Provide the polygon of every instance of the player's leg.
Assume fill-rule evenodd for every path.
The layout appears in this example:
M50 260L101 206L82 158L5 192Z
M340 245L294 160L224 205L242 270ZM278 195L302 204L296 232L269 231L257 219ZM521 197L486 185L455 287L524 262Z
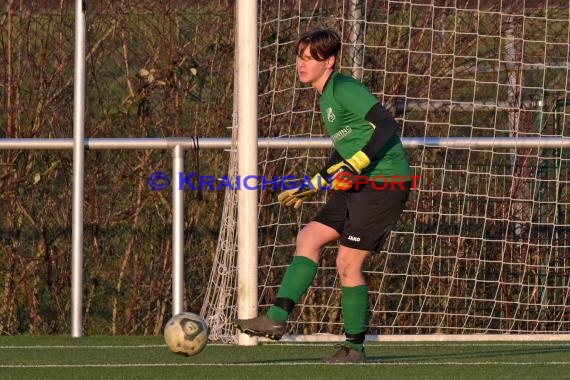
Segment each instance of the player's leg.
M358 363L367 361L364 351L365 329L368 306L368 290L362 270L365 261L371 255L369 250L347 247L341 244L337 255L336 264L341 284L341 306L343 315L344 331L346 340L335 354L325 360L329 362L354 362Z
M232 324L239 330L253 336L264 336L278 341L285 332L286 320L296 304L312 283L317 271L320 251L324 245L339 238L343 228L346 211L344 198L346 198L344 192L337 192L330 197L328 202L319 212L313 221L308 224L298 233L296 243L296 253L283 278L274 304L269 310L267 314L251 319L235 319Z
M338 232L332 228L326 225L316 221L312 221L299 232L296 242L296 253L283 278L274 305L268 310L267 317L274 321L281 322L285 322L295 306L298 303L300 298L307 290L310 286L317 272L319 256L321 250L323 246L332 241L337 240L340 236Z
M373 251L380 249L383 243L398 220L403 210L408 195L409 189L401 189L381 191L376 190L371 186L367 186L359 191L350 191L347 203L349 217L340 240L340 246L336 263L341 282L341 303L346 341L338 352L326 360L330 362L364 362L366 358L364 351L365 330L368 305L368 290L362 270L364 263Z
M253 336L265 336L274 340L279 340L285 332L286 320L296 304L309 287L317 273L319 252L322 247L330 241L338 239L339 235L337 231L319 222L312 221L299 232L297 239L297 252L287 269L282 281L275 301L266 315L262 315L251 319L235 319L232 324L240 331Z

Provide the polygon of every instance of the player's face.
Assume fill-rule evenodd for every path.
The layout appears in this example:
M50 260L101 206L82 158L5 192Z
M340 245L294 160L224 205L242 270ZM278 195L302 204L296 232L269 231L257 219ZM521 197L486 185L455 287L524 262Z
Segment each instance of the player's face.
M334 66L334 57L329 57L328 59L321 61L316 60L311 54L310 49L310 45L305 46L307 47L302 48L300 53L297 57L297 67L300 83L308 83L321 92L324 85L329 76L333 66Z

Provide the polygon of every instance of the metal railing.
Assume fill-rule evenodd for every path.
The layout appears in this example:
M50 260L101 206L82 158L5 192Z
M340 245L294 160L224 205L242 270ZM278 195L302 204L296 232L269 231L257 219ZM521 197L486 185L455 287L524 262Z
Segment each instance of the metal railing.
M172 260L172 307L173 315L183 311L184 287L184 255L183 251L184 241L184 204L183 191L175 190L181 188L179 173L184 172L184 156L186 150L207 149L228 149L235 145L231 138L170 137L172 138L85 138L81 143L83 150L140 150L155 149L171 151L174 188L172 197L173 217L172 241L173 245ZM405 148L427 147L432 148L515 148L519 147L548 148L570 148L570 138L562 137L510 138L463 138L410 137L401 139ZM83 189L82 184L74 184L73 199L78 201L73 203L73 231L81 231L71 237L79 241L72 245L72 322L72 336L82 336L82 288L83 280L82 265L83 261L82 240L82 231L83 227L82 214L77 209L83 202L83 193L77 195L78 189ZM0 150L71 150L76 146L73 138L25 138L7 139L0 139ZM333 145L329 138L320 137L316 138L259 138L257 142L258 148L283 149L329 148ZM254 230L252 234L258 233Z

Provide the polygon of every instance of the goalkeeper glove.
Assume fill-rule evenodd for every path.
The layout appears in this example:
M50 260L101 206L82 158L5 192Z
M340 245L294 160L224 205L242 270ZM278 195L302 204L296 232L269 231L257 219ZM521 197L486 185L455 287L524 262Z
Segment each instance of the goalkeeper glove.
M349 190L353 185L355 180L353 177L360 174L364 168L365 168L370 164L370 160L364 152L358 151L350 158L331 166L326 172L331 175L332 183L331 187L335 190Z
M285 206L289 206L294 205L294 209L300 208L303 202L309 198L316 193L320 186L328 186L327 182L320 176L322 175L317 174L311 179L310 184L305 181L298 187L296 188L284 191L278 195L278 199L281 204Z

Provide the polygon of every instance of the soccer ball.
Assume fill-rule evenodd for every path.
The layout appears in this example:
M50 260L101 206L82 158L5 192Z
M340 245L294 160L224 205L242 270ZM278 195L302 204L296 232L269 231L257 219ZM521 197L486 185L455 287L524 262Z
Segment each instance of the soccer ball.
M202 317L196 314L189 312L183 312L172 317L166 324L164 331L164 336L166 344L171 351L184 355L191 356L198 354L204 349L207 343L209 332L208 326Z

